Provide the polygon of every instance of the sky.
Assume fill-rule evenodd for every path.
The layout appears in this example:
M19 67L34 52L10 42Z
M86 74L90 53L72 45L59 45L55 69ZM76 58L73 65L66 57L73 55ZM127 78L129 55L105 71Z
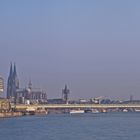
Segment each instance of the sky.
M0 74L5 80L5 90L10 67L10 62L16 63L17 73L20 83L20 88L27 87L30 78L34 87L41 88L47 92L48 98L57 98L61 97L62 89L66 83L70 90L70 99L86 98L87 99L102 96L113 99L129 99L129 95L133 95L135 99L140 99L140 20L140 0L134 0L73 0L30 0L26 1L20 0L1 0L0 3Z

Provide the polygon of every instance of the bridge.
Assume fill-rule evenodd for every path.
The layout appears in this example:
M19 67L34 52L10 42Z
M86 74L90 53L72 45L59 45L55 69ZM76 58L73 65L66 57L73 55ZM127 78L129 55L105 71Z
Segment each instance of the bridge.
M91 109L89 108L98 109L118 109L116 108L125 109L140 109L140 104L44 104L28 105L24 105L18 104L20 105L16 105L16 107L13 105L12 104L12 108L16 108L18 110L28 109L32 109L31 108L36 110L39 109L89 109L87 108Z

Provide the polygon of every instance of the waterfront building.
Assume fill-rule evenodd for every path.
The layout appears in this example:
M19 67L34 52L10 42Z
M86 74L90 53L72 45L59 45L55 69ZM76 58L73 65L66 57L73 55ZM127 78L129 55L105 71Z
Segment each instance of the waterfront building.
M31 81L29 83L27 88L20 88L19 85L19 81L17 75L16 69L16 65L14 63L14 67L13 69L12 64L11 62L9 77L8 76L7 89L7 99L9 99L9 101L16 104L17 103L29 104L32 103L46 103L47 101L47 96L46 91L45 93L42 89L36 88L32 88L32 84Z
M7 112L11 109L10 102L6 99L4 99L0 98L0 112Z
M16 66L14 63L14 69L11 62L9 77L8 76L7 89L7 99L8 99L12 102L16 103L17 95L16 90L19 89L19 82L16 71Z
M1 94L4 90L4 80L0 75L0 92Z
M49 104L68 104L70 102L69 99L68 94L69 96L70 91L67 87L67 86L66 84L63 90L62 88L62 98L58 98L48 99L47 102Z
M42 89L38 88L33 88L31 82L32 81L30 81L27 88L19 88L17 91L17 100L18 98L17 102L19 103L26 104L30 104L43 103L47 103L47 96L46 91L45 93Z
M66 102L64 103L68 104L68 98L69 100L68 94L69 96L70 91L67 87L67 86L66 84L64 89L62 89L62 99Z

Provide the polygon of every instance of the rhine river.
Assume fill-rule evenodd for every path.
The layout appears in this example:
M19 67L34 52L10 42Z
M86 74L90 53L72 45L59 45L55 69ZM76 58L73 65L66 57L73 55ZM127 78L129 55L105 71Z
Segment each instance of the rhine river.
M43 116L28 116L13 118L6 118L0 119L0 140L140 140L140 113L100 113L98 114L80 114L82 115L76 114L71 115L69 114L59 114Z

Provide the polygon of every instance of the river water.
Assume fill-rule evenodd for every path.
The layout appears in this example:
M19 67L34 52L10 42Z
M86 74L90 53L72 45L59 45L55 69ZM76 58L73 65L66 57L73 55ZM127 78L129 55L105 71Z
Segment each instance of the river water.
M0 140L140 140L140 113L100 113L98 114L72 114L74 115L66 114L59 114L43 116L27 116L15 118L6 118L0 119Z

